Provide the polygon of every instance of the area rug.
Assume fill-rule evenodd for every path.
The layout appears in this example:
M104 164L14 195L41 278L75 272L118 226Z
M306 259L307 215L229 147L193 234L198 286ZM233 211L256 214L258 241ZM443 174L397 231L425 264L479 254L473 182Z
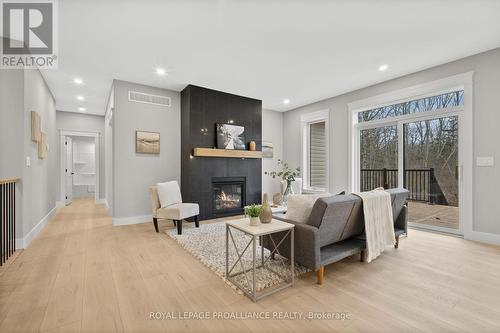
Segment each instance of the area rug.
M199 228L185 228L182 235L178 235L176 229L171 229L166 231L167 234L214 272L236 290L239 291L232 283L225 278L226 262L226 243L225 238L226 226L225 222L216 222L218 223L201 224ZM280 276L264 268L258 268L256 271L256 287L257 291L277 285L284 281ZM270 258L265 265L285 277L290 276L289 262L286 258L276 255L274 260ZM233 228L231 230L239 251L241 253L250 240L251 237ZM251 244L243 256L243 264L248 271L252 266L252 246ZM248 274L248 281L244 273L232 278L243 287L253 283L251 274ZM230 268L236 262L237 256L232 242L229 238L229 250L230 254L229 258ZM295 275L296 277L310 271L308 268L295 264ZM260 264L261 247L257 244L257 264ZM240 263L233 269L233 273L242 271ZM269 257L271 251L264 249L265 259Z

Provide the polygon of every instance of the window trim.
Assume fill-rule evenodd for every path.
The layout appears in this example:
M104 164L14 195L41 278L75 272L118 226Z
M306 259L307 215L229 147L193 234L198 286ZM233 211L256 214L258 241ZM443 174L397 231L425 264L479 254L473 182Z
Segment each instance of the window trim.
M305 193L321 193L328 192L330 187L330 146L329 133L330 129L329 114L330 109L321 110L306 114L301 116L301 172L303 181L302 184L302 191ZM326 153L326 188L314 188L309 186L309 165L310 155L309 146L310 136L309 125L317 122L325 122L325 131Z

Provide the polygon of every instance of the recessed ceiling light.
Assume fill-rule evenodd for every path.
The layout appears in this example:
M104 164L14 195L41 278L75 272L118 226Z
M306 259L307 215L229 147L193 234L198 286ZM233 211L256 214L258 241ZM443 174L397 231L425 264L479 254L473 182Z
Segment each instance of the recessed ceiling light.
M82 101L86 99L82 96L80 95L79 95L75 97L78 99L76 100Z
M390 67L386 64L383 64L379 66L378 70L381 71L385 71Z
M156 74L159 75L163 76L166 75L166 70L162 68L157 68L156 70Z
M73 81L74 83L79 85L83 83L83 80L80 78L74 78Z
M287 105L290 104L290 100L288 99L284 99L283 102L283 104Z
M83 111L87 110L83 107L79 107L79 109L78 110L83 112Z

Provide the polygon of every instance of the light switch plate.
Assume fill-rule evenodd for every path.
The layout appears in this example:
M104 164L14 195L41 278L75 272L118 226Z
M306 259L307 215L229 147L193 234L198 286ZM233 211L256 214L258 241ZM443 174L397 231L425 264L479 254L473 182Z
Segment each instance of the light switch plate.
M31 160L29 156L26 157L26 163L25 161L26 167L30 167L31 163Z
M485 167L494 166L494 157L492 156L482 156L476 158L476 165L481 167Z

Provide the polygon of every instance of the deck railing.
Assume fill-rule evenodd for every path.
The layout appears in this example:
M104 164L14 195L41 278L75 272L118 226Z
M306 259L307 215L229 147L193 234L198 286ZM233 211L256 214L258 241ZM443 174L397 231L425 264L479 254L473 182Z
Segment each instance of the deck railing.
M384 168L382 169L361 169L360 180L360 185L361 191L369 191L379 187L383 187L385 189L394 188L398 186L398 169L390 169Z
M0 258L0 266L4 264L14 253L16 249L15 243L16 227L16 183L20 180L17 178L12 179L0 179L0 247L1 251Z
M410 191L408 200L427 202L433 204L447 204L446 199L436 179L433 168L426 169L404 169L404 187ZM386 189L398 187L398 170L384 168L382 169L361 169L360 178L360 187L361 191L369 191L378 187L382 187Z

